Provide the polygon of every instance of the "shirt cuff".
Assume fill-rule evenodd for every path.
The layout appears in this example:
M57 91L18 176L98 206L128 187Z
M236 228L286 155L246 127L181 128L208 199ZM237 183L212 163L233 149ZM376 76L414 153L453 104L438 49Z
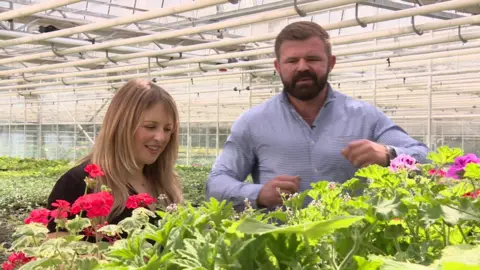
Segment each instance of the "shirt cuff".
M245 183L241 188L241 192L239 193L243 195L243 200L247 199L251 206L255 209L260 208L257 204L257 199L259 195L260 191L263 187L263 184L257 184ZM241 205L243 206L246 204L242 200Z

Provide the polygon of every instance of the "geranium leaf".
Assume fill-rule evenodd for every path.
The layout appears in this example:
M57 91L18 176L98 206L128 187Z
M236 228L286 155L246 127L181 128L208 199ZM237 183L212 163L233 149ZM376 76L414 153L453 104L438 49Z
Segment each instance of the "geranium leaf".
M474 163L469 163L465 166L465 170L464 177L474 179L480 179L480 164Z
M431 152L427 155L427 159L431 160L435 165L439 166L443 166L450 163L453 163L457 157L461 156L465 153L462 149L458 148L451 148L447 146L442 146L438 148L437 148L436 152Z
M279 227L272 225L263 223L254 219L248 218L239 225L237 229L238 230L246 234L294 234L303 234L312 239L316 239L339 228L345 228L364 218L360 216L347 216L345 217L337 217L330 220L320 221L294 225Z

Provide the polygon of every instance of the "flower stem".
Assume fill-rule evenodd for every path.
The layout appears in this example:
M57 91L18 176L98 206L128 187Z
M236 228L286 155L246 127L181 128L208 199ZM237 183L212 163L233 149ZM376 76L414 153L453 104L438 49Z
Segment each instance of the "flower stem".
M473 188L473 194L477 193L476 192L476 187L474 182L473 179L469 178L471 179L469 179L471 184L472 184Z
M468 244L469 244L464 232L463 231L463 230L460 224L457 224L457 226L462 236L465 243Z

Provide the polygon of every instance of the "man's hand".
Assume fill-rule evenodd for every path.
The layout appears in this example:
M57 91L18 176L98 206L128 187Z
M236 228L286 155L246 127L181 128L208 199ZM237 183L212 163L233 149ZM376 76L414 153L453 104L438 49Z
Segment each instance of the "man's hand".
M257 200L257 205L265 207L270 207L280 205L282 204L281 196L277 190L277 188L280 189L280 193L294 194L294 193L298 192L299 188L300 177L296 176L280 175L267 182L260 191Z
M357 141L350 142L346 148L342 150L343 156L353 164L356 168L362 168L373 164L377 164L381 166L386 166L388 163L388 153L387 148L383 145L367 140L355 140Z

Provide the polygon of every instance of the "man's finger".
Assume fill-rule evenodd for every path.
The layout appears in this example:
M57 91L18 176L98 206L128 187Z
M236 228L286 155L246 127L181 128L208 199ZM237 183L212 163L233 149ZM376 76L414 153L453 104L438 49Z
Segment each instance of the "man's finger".
M275 185L276 188L280 188L281 189L290 191L292 194L298 192L298 185L295 184L295 183L288 181L278 181Z
M298 176L284 175L280 175L275 178L279 180L280 181L298 181L300 177Z

